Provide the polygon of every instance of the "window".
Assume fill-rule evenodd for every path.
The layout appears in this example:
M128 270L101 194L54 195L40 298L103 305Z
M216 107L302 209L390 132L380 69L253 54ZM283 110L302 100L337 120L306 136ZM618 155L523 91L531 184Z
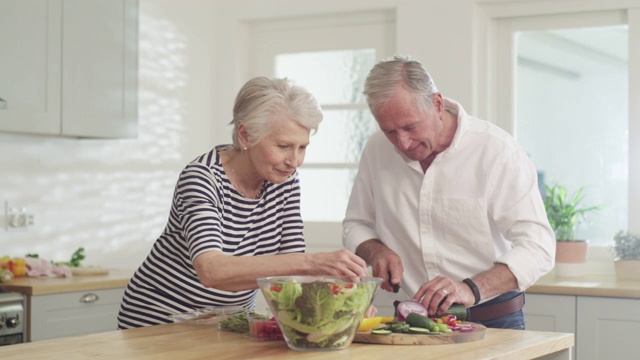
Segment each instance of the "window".
M576 235L593 243L607 244L618 230L630 230L633 225L633 202L639 195L630 175L638 170L640 154L634 153L631 144L640 140L630 129L638 126L638 118L631 116L629 100L632 86L629 66L631 49L629 17L626 10L615 10L580 14L516 17L500 19L497 24L498 50L496 65L497 85L495 110L499 125L512 132L531 157L541 175L541 180L548 184L561 183L572 193L584 186L585 190L584 205L604 205L602 210L588 214L585 222L580 225Z
M341 221L346 208L361 152L367 139L378 127L368 109L361 90L368 72L375 63L375 49L355 49L348 50L284 54L276 56L276 77L287 76L306 86L319 100L324 114L324 119L317 134L313 136L304 164L299 170L304 189L302 197L302 213L307 221Z
M578 226L576 237L593 241L610 239L617 230L627 229L628 215L628 98L627 25L519 32L517 36L516 131L517 137L534 161L544 180L551 185L557 182L566 186L573 193L583 186L585 197L582 205L603 205L603 209L586 215L585 222Z
M299 170L302 186L302 214L305 222L331 222L338 223L342 221L362 150L367 139L378 127L369 110L362 93L365 77L376 62L393 54L395 31L393 14L388 12L368 12L298 19L285 19L256 22L251 24L253 60L253 76L263 75L289 78L308 89L316 96L323 110L324 119L317 133L312 136L304 163Z

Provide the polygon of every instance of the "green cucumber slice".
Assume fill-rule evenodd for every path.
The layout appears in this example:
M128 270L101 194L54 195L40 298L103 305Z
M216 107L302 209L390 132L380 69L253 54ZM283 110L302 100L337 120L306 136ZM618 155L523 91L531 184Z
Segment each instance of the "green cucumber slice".
M425 328L417 327L411 327L408 329L410 333L417 334L426 334L430 333L430 330Z
M371 334L378 335L391 335L392 333L392 331L384 329L376 329L378 330L373 330L372 329Z

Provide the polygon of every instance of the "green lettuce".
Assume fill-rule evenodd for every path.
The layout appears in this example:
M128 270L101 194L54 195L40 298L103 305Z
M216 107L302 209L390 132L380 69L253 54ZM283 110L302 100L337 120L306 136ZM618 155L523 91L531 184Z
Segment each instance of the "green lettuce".
M295 281L277 282L264 292L279 322L284 334L293 346L299 348L321 348L342 347L350 341L371 302L374 292L377 288L377 284L365 282L361 283L337 283L325 281L318 281L302 284Z

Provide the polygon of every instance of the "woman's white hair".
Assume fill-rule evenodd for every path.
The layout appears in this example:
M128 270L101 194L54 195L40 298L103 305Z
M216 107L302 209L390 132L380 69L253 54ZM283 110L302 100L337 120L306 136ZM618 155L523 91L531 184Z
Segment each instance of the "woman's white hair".
M397 55L391 58L386 59L376 64L369 73L366 79L364 92L371 112L375 115L376 111L384 107L388 100L395 96L399 87L401 87L413 94L416 104L421 111L429 111L432 107L434 94L438 92L436 85L425 67L418 61L408 56Z
M237 94L233 111L233 119L230 123L233 127L232 134L233 148L240 150L241 146L238 139L238 127L243 124L247 132L250 146L257 144L269 133L274 120L279 116L284 116L294 121L313 132L317 131L319 125L323 118L319 104L313 95L303 87L296 85L287 78L275 78L257 77L248 81Z

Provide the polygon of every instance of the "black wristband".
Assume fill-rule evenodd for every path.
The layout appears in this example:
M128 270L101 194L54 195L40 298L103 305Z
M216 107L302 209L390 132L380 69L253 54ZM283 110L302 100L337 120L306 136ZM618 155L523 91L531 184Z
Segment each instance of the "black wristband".
M480 301L481 299L480 292L477 286L470 278L467 278L462 281L469 286L474 296L475 300L473 305L477 305Z

